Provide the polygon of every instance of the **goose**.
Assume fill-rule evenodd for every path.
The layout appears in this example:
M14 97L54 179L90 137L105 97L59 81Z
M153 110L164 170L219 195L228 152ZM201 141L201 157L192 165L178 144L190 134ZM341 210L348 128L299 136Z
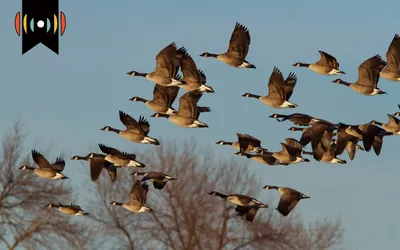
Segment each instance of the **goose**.
M312 119L316 119L315 118L309 115L300 113L294 113L289 115L277 114L276 113L268 117L273 118L275 118L278 122L282 122L288 120L292 122L296 125L303 126L308 126L312 120ZM281 120L278 119L281 118Z
M140 181L136 181L136 182L133 186L130 192L130 199L129 203L122 203L114 201L113 201L109 204L116 206L121 206L131 212L135 213L152 212L153 210L145 205L148 191L148 186L145 182L141 183Z
M339 79L334 80L333 83L341 84L346 86L359 93L368 96L372 96L380 94L388 94L377 87L379 79L379 75L381 71L386 65L386 64L379 55L376 55L364 61L358 68L359 75L358 80L354 83L349 83Z
M325 163L334 164L346 164L347 162L345 160L337 158L338 153L335 144L331 144L329 148L326 151L323 149L321 144L319 144L317 148L314 150L313 151L314 159L318 161L321 161Z
M388 49L386 54L387 64L385 68L380 72L380 76L388 80L395 81L400 81L400 36L397 34L395 34L393 39Z
M107 146L103 144L98 144L99 147L101 151L105 154L104 160L114 164L115 167L124 167L122 166L131 167L136 167L143 168L146 166L143 163L136 161L136 155L134 154L129 154L125 152L122 152L114 148Z
M252 154L244 153L240 151L234 154L241 156L245 156L249 159L253 160L262 164L268 165L271 166L281 165L285 166L289 165L289 164L281 162L281 161L274 157L272 152L265 152L263 151L257 154Z
M129 115L120 110L119 113L120 120L126 128L126 130L121 130L107 126L106 126L100 130L114 132L120 135L121 137L136 143L147 144L159 145L159 141L157 139L147 136L150 130L150 125L144 117L140 116L138 121L133 118Z
M181 69L184 78L179 80L185 84L177 85L182 88L183 88L187 91L197 91L210 93L214 93L214 89L210 86L205 85L206 77L203 71L198 70L196 65L194 61L190 55L186 52L180 61Z
M294 209L300 200L305 199L310 199L310 197L303 194L298 191L291 188L285 187L280 187L267 185L262 188L268 190L274 189L278 190L281 195L280 202L279 200L278 207L275 209L283 216L288 216L290 212Z
M313 151L317 148L319 143L322 143L323 151L327 151L330 146L333 136L333 132L338 126L327 121L321 119L317 120L313 120L310 127L304 128L300 128L292 127L288 130L295 131L303 131L300 142L304 147L311 142L312 147Z
M392 115L399 117L400 116L400 112L397 112ZM398 106L399 110L400 108L400 103Z
M345 149L347 150L350 160L353 160L357 149L361 150L365 150L363 148L357 144L360 139L352 135L348 134L345 130L345 129L340 128L337 133L335 142L336 146L336 154L338 155L342 154Z
M381 150L383 142L383 137L393 135L393 133L386 132L385 130L375 125L368 123L360 125L351 125L340 123L341 128L342 127L346 127L345 131L349 134L354 136L363 141L364 148L366 152L369 152L373 146L374 151L377 156L380 155Z
M198 120L199 118L200 112L198 112L197 104L201 97L202 93L198 91L192 91L186 93L180 97L179 102L179 107L178 112L171 115L169 115L158 113L153 114L151 117L157 118L162 117L167 118L171 122L176 124L181 127L186 128L208 128L208 125Z
M155 58L156 62L156 67L154 71L150 73L140 73L136 71L131 71L127 73L127 75L144 77L148 80L160 85L167 86L177 86L184 83L175 78L175 77L180 65L180 59L187 50L183 47L177 49L175 41L171 43L160 51Z
M27 165L23 165L18 169L23 170L27 170L31 171L38 176L44 178L52 180L63 179L69 179L68 177L61 173L64 169L65 165L65 161L62 158L58 157L54 163L50 164L49 162L42 154L35 150L32 150L31 153L33 161L35 162L38 167L39 168L34 168Z
M301 162L310 162L310 160L302 157L301 154L303 151L303 146L296 140L292 138L286 138L284 143L280 143L282 147L281 151L273 153L272 156L280 161L280 162L288 164L295 164Z
M104 167L106 169L109 176L112 182L116 182L115 181L117 177L117 170L115 166L111 163L105 160L106 155L93 153L90 153L86 156L80 156L76 155L71 158L71 160L81 160L86 161L89 163L90 169L90 175L91 179L93 182L97 181Z
M290 102L289 103L289 98L290 98L297 80L296 80L295 76L291 73L285 81L280 70L276 67L274 67L273 71L270 77L268 84L269 92L267 96L261 96L249 93L244 94L241 96L248 98L255 98L263 103L272 107L281 109L286 108L294 108L298 105Z
M179 91L179 87L175 86L172 86L168 87L157 84L154 86L153 95L153 99L151 100L146 100L146 99L135 96L129 99L130 101L135 102L141 102L143 103L149 108L155 112L157 112L165 114L172 114L177 112L171 105L175 100L177 96Z
M248 53L251 40L250 33L248 29L243 25L237 22L236 21L235 27L230 38L228 50L224 53L220 54L216 54L205 52L200 55L202 57L212 57L217 59L232 67L239 68L252 68L256 69L255 65L251 64L245 60Z
M144 177L140 180L140 182L144 182L148 180L152 181L153 183L154 188L159 189L159 190L163 189L166 184L168 181L177 180L177 178L172 177L169 175L165 174L161 172L134 172L130 175L137 176L139 176L140 175Z
M71 203L70 205L64 205L60 203L58 205L51 203L50 203L45 207L52 208L56 208L61 212L68 215L74 216L78 216L82 215L84 216L91 215L80 208L82 207Z
M221 145L229 145L236 149L240 151L242 147L246 153L258 153L262 151L269 151L261 146L261 141L258 139L250 135L246 134L236 133L237 137L238 137L238 141L234 142L228 142L221 140L217 142L216 143L216 144Z
M311 70L317 73L324 75L339 75L344 74L346 73L340 70L339 69L339 64L336 59L336 58L329 54L323 51L319 50L320 58L320 60L312 64L298 62L292 65L292 66L299 67L306 67Z
M400 135L400 120L398 119L394 116L390 114L387 114L388 118L389 118L389 122L385 124L377 121L375 120L371 121L371 124L375 125L375 124L380 126L386 131L394 134L395 135Z
M238 194L233 194L227 195L220 193L216 191L212 191L207 194L214 196L218 196L226 201L236 205L236 211L238 216L242 216L246 214L246 219L251 222L253 221L255 216L257 213L259 208L267 208L269 207L265 204L252 197L246 195Z

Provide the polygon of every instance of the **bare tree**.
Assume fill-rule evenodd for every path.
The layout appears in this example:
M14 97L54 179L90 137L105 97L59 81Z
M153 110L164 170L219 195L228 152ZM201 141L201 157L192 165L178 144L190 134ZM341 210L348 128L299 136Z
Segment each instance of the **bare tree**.
M234 160L229 162L220 160L207 150L198 150L194 141L187 141L178 145L172 142L164 142L158 147L145 152L138 156L146 165L145 171L160 171L179 179L169 183L161 190L155 189L150 184L147 205L153 209L152 213L133 214L123 208L110 206L110 201L114 200L129 201L129 192L134 182L129 169L119 169L117 181L113 184L106 178L101 178L93 190L93 194L89 201L92 206L92 217L95 221L92 226L96 232L95 236L107 236L106 241L116 249L188 249L206 250L211 249L295 249L303 250L324 249L341 245L343 231L339 220L334 222L324 219L307 226L296 215L295 211L288 217L283 217L272 209L260 209L253 222L248 222L243 217L237 217L232 205L206 193L214 190L218 190L228 193L241 193L257 197L262 185L251 171ZM97 241L98 245L107 243Z
M21 246L27 249L66 249L67 246L71 249L77 249L82 248L83 240L81 235L85 228L85 225L70 217L61 215L54 209L44 209L46 205L51 202L73 202L72 195L72 189L69 185L68 181L48 180L38 177L30 172L28 173L18 170L18 167L24 164L32 164L29 155L22 155L23 147L25 136L21 121L17 120L10 131L3 136L2 145L2 152L0 156L0 249L16 249Z

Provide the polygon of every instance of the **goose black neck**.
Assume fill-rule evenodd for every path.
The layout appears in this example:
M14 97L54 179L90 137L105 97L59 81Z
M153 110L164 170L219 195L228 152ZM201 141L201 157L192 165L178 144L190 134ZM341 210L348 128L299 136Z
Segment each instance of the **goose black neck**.
M148 100L138 97L135 97L131 98L131 101L134 101L146 103L147 101Z
M298 62L297 67L308 67L311 65L308 63L299 63Z

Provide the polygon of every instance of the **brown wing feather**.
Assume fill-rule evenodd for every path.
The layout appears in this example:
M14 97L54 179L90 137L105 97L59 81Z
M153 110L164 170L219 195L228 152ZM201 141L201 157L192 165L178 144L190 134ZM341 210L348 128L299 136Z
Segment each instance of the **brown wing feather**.
M64 160L65 159L63 159L59 157L57 157L55 162L52 165L51 163L52 168L58 172L62 172L64 169L66 164Z
M195 82L199 82L201 81L201 77L198 70L196 65L192 57L187 53L185 53L185 54L181 60L181 69L183 76L184 80L187 81Z
M169 102L169 97L167 93L167 88L171 88L170 87L164 86L157 84L155 84L153 91L153 102L164 107L170 107L168 106ZM177 88L179 88L178 86Z
M376 55L364 61L358 68L359 75L357 83L362 85L376 88L379 80L380 72L386 65L387 64L383 60L380 55Z
M339 68L339 64L336 59L336 58L329 54L325 52L320 50L319 53L321 57L317 64L325 66L329 66L335 69L337 69Z
M107 146L106 146L103 144L98 144L99 147L101 151L105 154L113 155L117 156L121 156L122 154L122 152L114 148Z
M51 164L49 162L42 154L35 150L32 150L31 153L32 157L34 161L38 166L40 168L52 168Z
M138 124L142 130L145 136L146 135L149 133L150 129L150 125L148 121L142 116L141 117L140 115Z
M175 42L173 42L164 48L157 54L155 58L156 62L156 67L155 71L159 74L165 77L170 77L170 78L174 77L175 74L177 70L177 66L178 66L174 61L176 56L177 50L177 48Z
M249 31L246 27L241 24L237 22L231 36L227 53L230 56L234 58L240 59L244 61L248 53L249 48L251 41L251 39Z
M297 82L297 77L294 73L290 72L287 78L285 79L284 84L284 90L286 93L286 101L288 101L292 95L294 88Z
M195 119L197 116L197 104L203 93L195 91L191 91L193 92L188 92L182 96L179 100L179 107L178 114L183 117L191 118Z
M284 79L282 74L280 70L276 67L274 67L273 71L269 79L268 85L269 91L268 96L273 97L280 98L285 100L285 95L283 90L282 90L284 82Z
M390 72L395 72L400 71L400 36L397 34L396 33L388 49L386 54L387 60L387 70Z

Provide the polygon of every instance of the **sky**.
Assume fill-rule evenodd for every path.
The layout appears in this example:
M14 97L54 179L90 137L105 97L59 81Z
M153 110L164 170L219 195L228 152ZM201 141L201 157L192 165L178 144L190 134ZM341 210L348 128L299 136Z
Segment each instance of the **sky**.
M60 56L40 45L22 56L20 39L14 31L14 17L21 7L20 1L6 0L0 9L0 28L2 35L0 50L1 85L0 98L1 114L0 133L5 133L18 115L22 117L29 135L24 149L27 153L34 147L39 150L51 147L53 153L64 152L66 156L88 153L88 148L100 142L126 151L141 150L152 146L133 144L111 133L99 130L106 125L122 128L117 113L121 110L135 117L142 115L150 119L151 137L181 140L195 136L200 146L209 147L228 159L235 156L232 148L215 145L218 140L236 141L236 132L250 134L262 140L262 145L272 151L279 151L281 147L279 143L289 136L299 140L301 133L288 131L292 124L288 122L282 123L267 117L274 113L290 114L296 112L305 113L331 121L359 124L375 120L387 122L386 114L398 111L400 84L381 79L378 86L389 94L370 97L361 95L344 86L331 83L338 77L319 75L305 68L296 68L291 65L297 62L313 63L319 59L318 49L334 55L347 75L341 77L344 81L355 82L358 76L357 66L367 59L379 53L386 60L385 53L395 33L400 33L399 1L388 0L383 4L376 1L349 1L339 0L332 2L316 1L253 1L246 4L235 0L229 2L205 0L189 4L185 1L102 1L60 1L60 10L66 14L67 26L65 33L60 39ZM355 161L349 161L347 153L341 155L349 164L332 165L315 162L292 165L287 168L271 167L247 160L249 171L255 171L266 185L288 186L298 190L313 198L299 203L295 210L307 221L328 217L334 220L341 216L345 230L344 248L357 250L397 249L400 232L400 217L396 215L400 203L397 185L400 169L397 164L399 137L385 138L381 155L357 151ZM127 71L151 72L155 67L154 55L171 42L184 46L207 76L207 84L213 86L215 93L203 95L198 105L211 107L212 112L201 115L201 120L209 125L209 129L183 129L163 119L154 119L149 117L153 112L142 104L128 101L133 96L151 99L154 85L145 79L126 75ZM263 95L267 94L267 81L275 65L284 73L284 77L293 71L299 79L290 101L298 104L298 108L287 110L274 109L254 99L246 99L240 96L247 92ZM214 59L198 57L202 52L221 53L226 50L236 21L249 28L252 40L247 60L256 65L257 69L235 69ZM81 178L76 169L85 166L77 162L68 161L65 174L71 178ZM265 190L265 197L277 202L280 194Z

